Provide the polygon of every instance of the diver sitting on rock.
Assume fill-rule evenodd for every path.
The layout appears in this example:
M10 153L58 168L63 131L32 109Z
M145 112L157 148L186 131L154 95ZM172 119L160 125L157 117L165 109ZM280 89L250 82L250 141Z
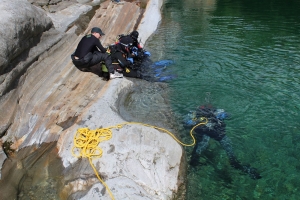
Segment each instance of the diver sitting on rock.
M109 47L112 59L112 61L115 67L116 71L121 72L127 77L139 78L143 78L142 73L143 68L142 70L143 63L145 60L145 58L150 56L150 52L144 51L140 44L139 44L137 40L138 36L139 35L137 31L134 31L128 35L120 35L117 40L115 44Z
M144 57L147 56L151 56L150 52L144 50L140 43L138 42L139 32L137 31L132 31L130 34L126 35L123 34L119 35L117 41L114 43L117 45L121 45L122 47L127 49L127 57L131 62L132 63L136 60L140 60Z
M145 51L139 43L138 40L139 33L137 31L133 31L128 35L119 35L117 40L114 44L109 46L109 50L111 55L112 63L116 72L121 73L127 77L138 78L154 82L162 82L166 81L171 80L176 76L173 75L164 74L165 68L174 62L169 60L164 60L153 63L150 58L151 54L147 51ZM108 70L104 67L102 71L103 77L108 76Z
M201 106L195 111L190 113L185 120L185 126L192 127L200 123L205 118L207 119L207 123L204 125L198 126L194 129L195 133L196 143L192 152L192 155L190 163L192 166L196 166L199 162L200 154L207 148L210 138L212 138L219 142L223 148L226 152L231 166L249 175L253 179L260 179L261 177L257 170L249 165L242 165L237 159L235 155L232 147L230 138L227 137L225 130L226 124L224 123L224 119L228 118L228 114L222 109L216 109L210 106Z
M72 61L73 63L79 70L84 71L92 72L100 76L102 75L101 72L102 70L100 62L105 62L105 64L108 70L108 75L107 80L113 78L122 77L122 74L120 74L114 71L114 67L112 64L111 57L109 53L107 53L107 51L102 45L99 39L100 39L103 34L104 36L104 34L100 28L96 27L95 27L91 29L91 34L89 34L83 37L82 38L79 43L75 51L71 56Z

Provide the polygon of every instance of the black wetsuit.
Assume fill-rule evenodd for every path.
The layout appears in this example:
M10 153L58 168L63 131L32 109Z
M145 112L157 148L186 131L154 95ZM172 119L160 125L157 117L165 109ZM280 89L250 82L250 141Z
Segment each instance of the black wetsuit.
M142 76L140 68L141 63L140 65L141 59L139 63L137 59L138 57L132 54L132 49L134 46L138 46L138 45L137 41L133 39L130 35L126 35L128 36L122 36L116 44L111 46L110 47L112 58L113 63L119 63L121 68L123 69L123 75L127 77L142 78ZM126 58L131 58L135 61L132 63Z
M237 159L234 153L231 142L230 138L227 137L225 130L226 125L223 120L218 119L214 114L214 110L209 109L205 108L202 110L197 111L197 117L206 117L208 120L208 124L200 126L194 129L195 133L196 140L196 144L193 150L191 159L190 164L194 166L198 164L201 152L202 152L207 148L210 138L212 138L219 142L223 148L226 152L230 162L230 165L236 169L240 170L250 175L251 179L257 179L261 178L260 174L258 173L256 169L248 165L242 165Z
M85 36L84 36L79 43L76 50L71 56L73 63L77 68L81 70L85 68L89 68L100 63L102 61L104 61L110 73L114 73L114 67L113 67L110 55L106 52L106 50L102 45L99 39L97 39L94 35L90 34ZM78 59L74 58L76 57L80 59Z
M131 48L131 47L135 47L139 49L141 49L141 47L137 40L138 39L134 39L129 35L125 36L124 36L119 39L119 43L127 45Z
M120 44L123 52L126 52L128 58L132 58L137 59L137 55L133 54L133 48L135 47L139 53L143 51L143 49L137 40L137 39L132 38L130 35L125 35L127 36L122 36L119 40L118 44Z
M114 61L118 61L120 64L122 68L129 67L130 67L131 63L130 61L125 58L128 58L130 55L129 50L123 45L119 43L118 43L115 45L110 47L115 49L111 49L112 56L112 60Z

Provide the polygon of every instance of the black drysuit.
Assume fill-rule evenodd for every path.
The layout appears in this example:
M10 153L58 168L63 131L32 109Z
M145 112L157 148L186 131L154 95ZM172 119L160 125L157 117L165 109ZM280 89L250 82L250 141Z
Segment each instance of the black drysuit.
M114 73L114 67L113 67L110 54L106 53L106 50L102 45L99 39L97 39L94 35L90 34L85 36L84 36L79 43L76 49L76 50L71 56L73 63L77 68L81 70L85 68L89 68L100 63L102 61L104 61L107 68L110 73ZM97 66L101 67L101 64ZM75 57L79 58L80 59L76 59Z
M234 153L231 142L230 138L227 137L225 130L226 125L223 120L218 119L213 113L213 112L206 109L205 112L206 116L198 116L201 117L206 117L208 120L208 124L200 126L194 129L195 133L196 140L196 144L193 150L191 159L190 164L194 166L198 164L201 152L202 152L207 148L210 138L212 138L219 142L223 148L226 152L230 162L230 165L236 169L240 170L249 175L253 179L260 179L261 177L257 170L248 165L242 165L237 159Z

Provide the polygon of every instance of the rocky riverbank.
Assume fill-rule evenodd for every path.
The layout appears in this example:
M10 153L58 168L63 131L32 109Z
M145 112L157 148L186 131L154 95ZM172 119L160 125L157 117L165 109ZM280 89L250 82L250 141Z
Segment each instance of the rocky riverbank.
M78 28L75 22L83 14L92 10L91 1L83 3L74 2L54 11L45 9L45 5L35 6L24 0L9 1L5 0L0 3L2 12L1 31L0 68L1 75L0 80L0 130L2 149L0 153L0 163L2 167L0 185L1 190L0 199L27 199L31 198L40 199L112 199L103 184L99 182L86 158L78 159L71 154L74 136L78 128L85 127L92 129L111 126L125 122L118 114L118 100L120 92L133 86L136 82L127 78L104 81L94 74L81 72L73 66L70 57L82 36L90 31L92 26L99 26L107 34L101 40L102 44L107 45L113 43L117 34L126 33L136 29L140 32L142 43L154 32L160 20L160 8L163 0L149 0L144 10L140 8L140 3L133 1L125 1L121 4L115 4L110 1L102 2L82 34L76 35ZM136 124L113 130L113 135L111 139L100 144L103 151L103 156L92 161L100 175L113 193L115 199L171 199L175 197L179 199L184 198L184 174L183 149L169 135L152 128Z

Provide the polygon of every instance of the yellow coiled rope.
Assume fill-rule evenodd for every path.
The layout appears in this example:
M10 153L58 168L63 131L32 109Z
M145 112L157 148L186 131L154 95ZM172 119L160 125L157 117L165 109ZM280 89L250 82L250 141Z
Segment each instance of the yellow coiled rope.
M92 158L98 158L102 157L103 150L97 145L101 142L108 140L112 138L112 129L119 129L126 125L133 124L137 124L156 129L167 133L176 141L180 144L184 146L191 146L195 145L196 141L193 135L193 130L199 126L207 124L208 120L204 117L199 119L202 121L191 129L190 134L193 140L193 144L186 144L177 139L174 134L165 129L147 124L136 122L127 122L119 124L118 125L105 128L100 128L95 130L91 130L88 128L79 128L74 138L74 145L72 151L73 156L78 157L87 157L89 160L89 162L93 169L96 175L100 182L104 185L108 192L112 200L114 200L114 197L108 186L106 184L100 177L98 172L92 162Z

